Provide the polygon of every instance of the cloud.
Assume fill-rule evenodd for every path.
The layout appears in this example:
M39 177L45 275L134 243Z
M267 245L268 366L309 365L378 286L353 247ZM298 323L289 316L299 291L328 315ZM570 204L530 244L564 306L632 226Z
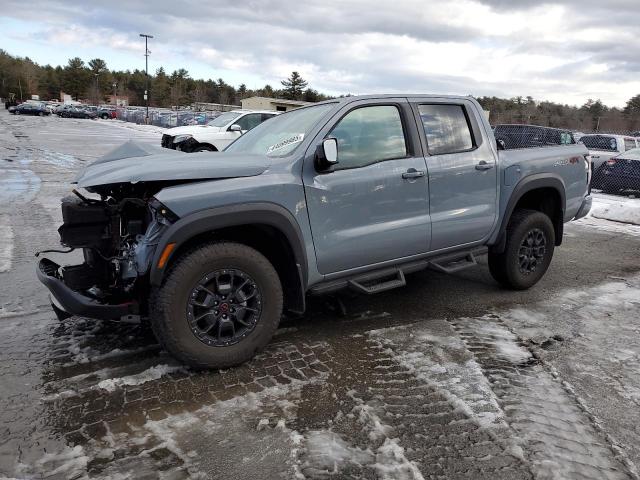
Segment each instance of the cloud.
M216 78L229 72L252 88L277 83L294 69L300 71L315 89L332 93L424 92L508 96L525 95L567 103L583 103L588 97L599 97L611 105L621 105L640 90L640 39L637 33L637 0L568 0L555 2L492 0L470 0L379 2L364 0L318 0L306 2L269 0L240 2L191 0L179 2L159 0L152 3L121 0L92 5L80 0L32 0L29 11L46 11L23 44L25 51L11 53L28 56L30 42L48 42L60 46L101 45L115 54L140 54L143 48L138 32L153 33L153 60L170 68L185 68L197 77L199 73ZM5 0L4 15L24 16L25 21L35 22L17 0Z

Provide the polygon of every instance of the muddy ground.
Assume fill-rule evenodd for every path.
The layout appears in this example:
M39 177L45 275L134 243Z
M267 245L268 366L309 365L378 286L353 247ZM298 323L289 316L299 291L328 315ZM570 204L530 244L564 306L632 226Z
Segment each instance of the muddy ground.
M58 245L59 199L70 190L69 182L85 163L129 139L159 144L160 130L117 122L10 116L3 109L0 120L0 476L19 478L221 478L228 479L377 478L400 479L439 478L578 478L611 479L636 478L640 459L640 228L591 218L568 226L565 239L543 281L529 292L502 291L489 276L485 265L449 276L430 271L408 276L409 286L373 297L343 296L347 316L339 315L330 300L313 299L304 318L286 320L268 348L253 361L236 369L211 372L190 372L161 351L147 325L122 325L79 318L58 321L49 307L46 290L36 281L34 251Z

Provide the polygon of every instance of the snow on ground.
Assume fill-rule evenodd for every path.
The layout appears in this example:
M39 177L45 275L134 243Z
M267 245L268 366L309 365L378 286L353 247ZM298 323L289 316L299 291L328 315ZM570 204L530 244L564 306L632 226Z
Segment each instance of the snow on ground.
M5 217L0 217L0 273L11 271L14 245L14 236L12 227L1 220Z
M105 120L100 119L96 120L102 124L103 124L131 130L138 132L150 134L160 134L164 133L168 129L152 125L139 124L117 120Z
M591 210L587 216L579 220L566 224L570 231L573 225L580 225L609 232L640 236L640 199L615 195L609 195L598 193L593 193L593 204Z
M97 385L98 388L113 392L118 388L127 385L127 386L140 385L150 381L156 380L167 374L186 370L180 366L173 366L162 364L150 368L140 373L123 377L110 378L100 381Z
M40 189L41 184L41 180L33 171L26 169L8 168L10 169L0 169L0 202L5 205L14 202L28 202L34 199Z
M425 383L436 386L438 390L443 392L452 406L483 427L491 425L503 425L503 413L490 386L481 369L462 341L446 322L431 323L427 329L417 328L413 325L372 331L368 333L386 347L392 349L395 359Z
M630 223L636 225L640 225L640 199L629 197L599 194L593 194L594 199L590 215L591 217L624 223Z

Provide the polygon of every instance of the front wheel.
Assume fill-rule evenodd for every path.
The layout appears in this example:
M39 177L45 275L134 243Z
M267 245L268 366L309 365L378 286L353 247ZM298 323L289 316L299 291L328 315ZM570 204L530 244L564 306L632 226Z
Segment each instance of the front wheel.
M243 244L221 242L203 245L181 256L175 263L162 286L153 292L150 302L152 328L161 344L174 356L184 363L197 368L225 368L245 362L266 345L276 331L282 313L283 295L279 277L273 266L261 253Z
M552 222L548 216L538 211L521 209L514 212L509 222L506 233L507 237L507 244L503 253L489 253L489 268L494 279L504 286L517 290L522 290L530 288L540 280L547 270L553 256L555 244L555 234Z

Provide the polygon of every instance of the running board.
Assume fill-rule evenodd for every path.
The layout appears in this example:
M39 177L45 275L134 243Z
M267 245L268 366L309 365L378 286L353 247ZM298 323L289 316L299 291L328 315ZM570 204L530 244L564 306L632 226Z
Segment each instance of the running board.
M454 273L469 267L477 265L476 257L488 253L488 247L478 247L470 250L442 255L410 262L383 269L341 278L321 283L312 287L309 292L313 295L320 295L337 291L347 287L362 293L372 294L381 292L406 285L405 275L429 268L445 273Z
M348 283L350 288L365 294L373 294L404 286L407 285L403 271L399 269L391 269L372 273L367 275L363 275L350 280Z
M434 270L448 274L452 274L477 265L477 261L473 251L462 254L453 254L435 258L431 261L429 267Z

